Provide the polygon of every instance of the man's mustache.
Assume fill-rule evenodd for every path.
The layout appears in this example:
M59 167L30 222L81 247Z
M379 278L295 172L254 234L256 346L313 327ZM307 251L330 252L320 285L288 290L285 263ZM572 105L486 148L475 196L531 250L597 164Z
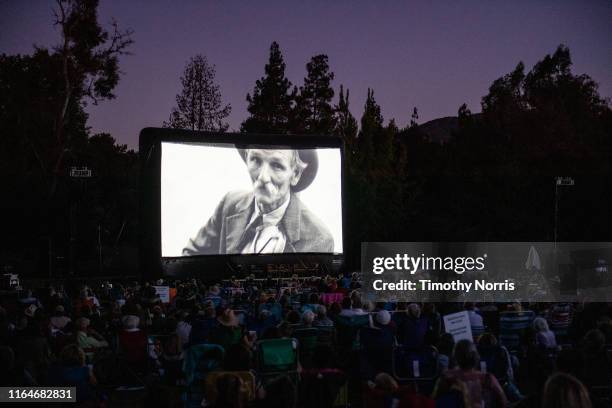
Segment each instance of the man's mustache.
M265 183L260 181L261 180L255 180L253 184L254 188L265 192L270 195L276 194L278 191L277 187L272 183L270 182Z

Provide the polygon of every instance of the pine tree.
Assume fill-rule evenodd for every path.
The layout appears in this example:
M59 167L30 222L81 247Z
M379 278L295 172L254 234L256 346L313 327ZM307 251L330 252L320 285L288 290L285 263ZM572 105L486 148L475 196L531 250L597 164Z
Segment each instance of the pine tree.
M414 127L418 126L418 121L419 117L417 107L413 107L413 112L411 116L410 124L410 128L414 128Z
M293 105L294 93L290 91L292 84L285 76L285 65L280 48L277 42L272 42L270 49L269 61L265 66L265 76L257 80L252 95L247 93L248 111L250 115L242 124L241 131L245 132L285 134L289 132L289 120Z
M306 65L307 75L296 99L296 104L292 122L292 127L295 133L324 134L331 134L334 129L334 109L331 103L334 95L334 91L330 84L334 78L334 73L330 71L327 55L322 54L312 57L310 62Z
M173 108L168 122L164 122L163 126L167 127L205 131L225 131L229 126L224 120L228 117L231 111L231 105L222 106L220 87L214 81L216 72L214 66L209 64L205 56L197 55L189 60L181 77L182 91L176 95L177 106Z
M383 119L380 107L374 98L374 91L368 88L367 97L364 108L364 112L361 121L361 127L358 138L359 153L362 163L366 165L367 168L371 168L376 160L375 153L375 139L381 132L383 128Z
M340 88L338 104L335 107L335 121L334 119L335 127L333 133L343 139L348 149L353 149L356 140L358 125L356 120L349 110L349 92L348 88L344 94L343 84Z
M394 145L395 139L399 131L399 130L396 124L395 119L391 119L388 124L381 133L380 140L378 152L378 158L379 166L386 167L385 171L389 169L393 166L394 151L395 153Z
M471 116L471 110L468 108L466 103L463 103L460 107L458 111L458 121L459 127L463 128L471 124L472 119Z

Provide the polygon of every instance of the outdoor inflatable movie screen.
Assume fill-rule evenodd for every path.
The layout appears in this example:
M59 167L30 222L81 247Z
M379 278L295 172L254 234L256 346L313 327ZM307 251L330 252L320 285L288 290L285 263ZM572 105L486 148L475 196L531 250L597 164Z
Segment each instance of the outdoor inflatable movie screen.
M160 136L156 142L159 155L159 183L160 249L162 258L172 258L221 255L327 254L336 255L343 253L342 229L342 158L341 142L333 137L297 136L287 135L267 136L240 134L223 134L162 130L155 130Z

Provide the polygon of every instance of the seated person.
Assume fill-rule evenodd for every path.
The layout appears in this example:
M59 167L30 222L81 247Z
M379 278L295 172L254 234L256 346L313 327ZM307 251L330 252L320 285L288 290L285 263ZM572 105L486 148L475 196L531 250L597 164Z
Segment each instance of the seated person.
M190 338L190 334L192 327L189 321L189 315L186 311L182 311L177 314L177 323L175 332L181 340L183 346L187 346Z
M207 306L204 311L199 311L195 317L191 324L190 339L189 344L201 344L206 342L210 333L218 324L216 317L215 309L211 306Z
M216 392L212 395L208 395L207 407L217 408L239 408L246 407L250 398L250 391L239 376L229 373L218 376L216 383Z
M470 324L473 333L477 333L473 335L475 336L480 335L484 330L484 322L482 317L476 310L475 304L472 302L466 302L464 306L468 313Z
M309 309L305 311L304 311L302 315L302 323L300 327L301 328L312 328L315 317L315 313L311 310Z
M219 325L214 328L210 333L209 342L213 344L218 344L227 350L231 345L239 343L242 334L237 316L234 313L232 309L226 309L218 318Z
M587 388L577 379L569 374L561 373L556 373L547 380L544 387L542 402L542 408L575 407L587 408L592 406Z
M155 305L152 309L151 327L149 332L152 334L161 334L165 332L166 326L166 318L164 314L161 306Z
M274 379L263 388L258 396L260 399L255 406L263 408L293 408L297 406L297 398L296 387L293 381L288 376L284 375Z
M599 329L594 329L587 332L583 340L583 345L582 350L584 359L583 378L584 383L588 386L604 386L610 384L612 369L612 361L609 354L605 348L605 336Z
M361 329L359 333L362 350L360 355L362 375L366 378L371 378L376 373L382 371L390 371L392 368L392 362L393 356L392 351L395 340L394 331L392 325L390 313L385 310L381 310L376 315L372 327L365 327Z
M89 328L90 324L90 320L88 318L82 317L76 320L76 337L77 345L84 351L88 361L91 361L96 351L101 349L108 348L109 344L103 337L94 330Z
M35 379L30 374L30 373L21 366L16 364L15 358L15 354L11 348L7 346L0 346L0 386L4 387L13 386L13 387L18 386L22 387L38 385Z
M392 407L405 408L412 407L421 407L425 408L429 407L434 408L435 402L430 398L417 393L413 387L405 386L400 387L393 377L386 373L380 373L375 377L375 381L368 383L369 389L366 393L366 406L375 408L379 407L383 408Z
M118 345L119 351L126 360L132 367L142 369L146 367L147 359L147 337L145 333L139 329L140 320L138 316L131 315L127 315L122 318L122 323L123 327L118 336Z
M71 321L70 317L66 316L64 308L62 305L57 305L55 309L54 315L50 319L50 325L51 334L55 335L55 333L64 329L67 324Z
M440 338L438 345L438 366L441 372L442 372L452 367L451 356L452 358L452 353L455 343L453 335L449 333L444 333Z
M332 320L327 316L327 310L325 306L323 305L317 305L316 310L316 316L314 321L313 324L315 327L330 327L334 326L334 324Z
M312 367L302 371L299 384L300 390L300 403L307 407L332 408L339 392L342 386L346 384L347 378L346 374L342 370L335 368L333 363L334 355L334 351L332 347L328 345L322 345L315 348L312 359Z
M163 342L161 356L159 357L159 361L164 371L163 382L168 385L177 385L177 381L183 378L183 369L182 371L184 357L184 353L182 349L182 344L178 335L174 334L167 337Z
M362 302L359 296L354 296L352 297L347 297L343 299L341 304L342 306L342 310L339 315L342 316L349 317L357 315L363 315L367 313L362 309Z
M48 385L53 386L65 386L76 387L76 394L77 402L81 403L86 402L91 402L96 399L93 387L96 385L97 381L91 368L85 364L86 360L85 354L83 350L75 344L67 346L62 350L59 363L52 365L49 370L48 380Z
M535 342L536 346L541 348L548 349L556 349L557 345L555 333L550 330L547 321L541 317L536 317L532 323L535 334Z
M422 347L425 343L425 338L428 328L428 323L427 319L421 317L421 310L419 305L415 303L410 303L407 308L407 318L400 321L397 330L398 342L407 347L417 349Z
M487 406L494 401L499 405L496 406L506 407L508 403L504 392L496 378L491 374L478 371L480 358L477 350L474 344L469 340L460 340L454 347L453 357L459 367L448 370L442 374L437 383L434 390L434 398L440 397L463 384L465 392L464 397L469 403L469 407L480 408Z
M261 337L267 328L275 326L276 322L276 318L270 311L266 309L261 309L257 317L257 318L248 319L248 330L256 332L257 336Z

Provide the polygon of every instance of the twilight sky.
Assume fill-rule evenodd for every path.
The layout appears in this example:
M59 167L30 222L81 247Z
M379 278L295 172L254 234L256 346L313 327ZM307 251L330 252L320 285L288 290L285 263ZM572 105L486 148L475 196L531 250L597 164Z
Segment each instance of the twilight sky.
M230 129L239 130L240 124L247 116L245 95L252 90L256 79L262 76L271 41L279 41L287 66L286 76L295 84L301 85L305 74L305 65L313 54L326 53L336 77L333 85L337 92L340 83L351 90L351 110L359 121L368 87L373 88L386 120L394 117L401 127L409 122L413 106L417 106L421 123L439 117L456 115L458 107L465 101L474 112L480 111L480 100L493 80L513 69L521 59L528 68L561 43L568 45L572 53L575 73L587 73L599 83L601 96L612 97L612 0L568 1L564 0L468 1L288 1L117 1L101 0L99 13L102 23L115 18L121 27L134 29L132 55L123 57L120 63L123 74L114 100L88 107L92 132L109 132L120 142L137 149L139 130L147 126L159 126L167 119L179 88L179 77L189 57L201 52L216 66L224 102L231 103ZM54 0L34 0L22 1L0 0L0 53L31 53L33 44L48 46L58 43L59 34L52 25Z

